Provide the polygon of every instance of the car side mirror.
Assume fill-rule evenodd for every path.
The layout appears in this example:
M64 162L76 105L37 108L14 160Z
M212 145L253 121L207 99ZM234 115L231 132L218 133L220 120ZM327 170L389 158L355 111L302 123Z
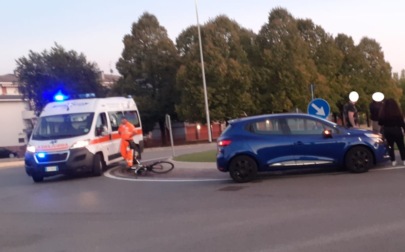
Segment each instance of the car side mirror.
M103 127L98 127L96 130L96 135L99 136L104 136L109 135L109 134L108 130L106 126L101 126Z
M332 131L328 129L324 129L326 130L323 130L322 134L324 138L332 138Z
M102 129L101 135L104 136L111 134L108 132L108 130L106 126L105 126L103 126Z

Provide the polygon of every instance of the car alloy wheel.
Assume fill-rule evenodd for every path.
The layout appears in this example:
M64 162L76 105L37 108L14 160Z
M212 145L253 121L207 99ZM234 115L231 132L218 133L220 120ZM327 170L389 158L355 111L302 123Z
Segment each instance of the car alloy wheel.
M346 155L345 160L345 165L347 169L351 172L355 173L359 173L366 172L372 167L373 163L373 157L371 152L365 147L360 146L356 146L356 147L351 148Z
M256 161L252 158L248 156L244 155L243 155L233 158L229 166L229 170L231 178L236 182L241 183L249 182L255 178L257 174L257 165Z

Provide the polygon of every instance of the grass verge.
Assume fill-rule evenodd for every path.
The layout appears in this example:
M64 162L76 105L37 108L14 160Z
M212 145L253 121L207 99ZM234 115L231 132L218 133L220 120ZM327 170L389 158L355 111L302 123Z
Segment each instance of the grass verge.
M215 162L216 160L216 150L210 150L208 151L198 152L194 153L186 154L174 157L173 159L176 161L189 162Z

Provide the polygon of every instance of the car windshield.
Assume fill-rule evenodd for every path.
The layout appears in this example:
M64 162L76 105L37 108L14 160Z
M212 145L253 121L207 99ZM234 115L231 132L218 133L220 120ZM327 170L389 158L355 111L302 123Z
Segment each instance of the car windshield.
M59 139L79 136L87 134L90 130L94 115L94 113L77 113L73 114L69 114L40 117L38 122L33 132L32 139L34 140L38 140Z

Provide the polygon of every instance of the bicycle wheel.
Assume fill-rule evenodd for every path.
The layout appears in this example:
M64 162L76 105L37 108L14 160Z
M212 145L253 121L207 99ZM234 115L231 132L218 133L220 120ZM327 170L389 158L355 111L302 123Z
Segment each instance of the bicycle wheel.
M174 164L170 162L166 161L159 161L147 166L151 169L149 170L155 173L160 173L160 174L169 172L174 169Z

